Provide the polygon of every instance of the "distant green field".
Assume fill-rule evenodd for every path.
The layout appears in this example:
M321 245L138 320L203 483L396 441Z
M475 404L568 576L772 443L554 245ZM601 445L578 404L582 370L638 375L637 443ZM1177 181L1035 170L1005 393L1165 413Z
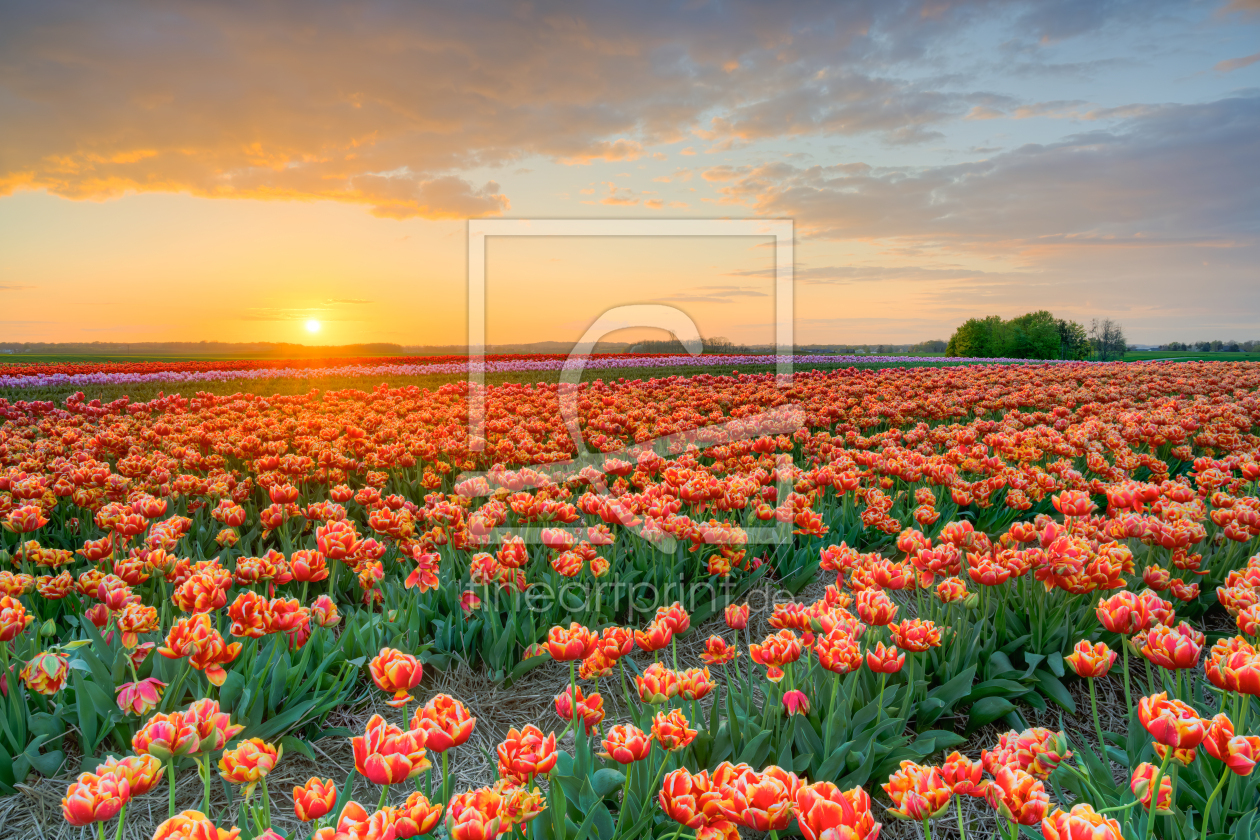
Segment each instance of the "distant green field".
M1164 359L1173 359L1183 361L1260 361L1260 353L1224 352L1174 351L1128 351L1124 357L1124 361L1134 361Z

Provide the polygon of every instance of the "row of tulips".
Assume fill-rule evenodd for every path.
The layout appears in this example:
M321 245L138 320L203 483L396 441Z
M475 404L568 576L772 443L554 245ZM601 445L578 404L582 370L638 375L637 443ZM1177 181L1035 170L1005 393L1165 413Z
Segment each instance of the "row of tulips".
M843 792L830 778L814 781L779 763L756 770L745 759L766 755L753 747L730 761L718 745L731 743L735 727L755 726L753 710L777 733L784 727L817 726L830 736L836 718L851 718L856 671L899 672L901 659L878 642L862 656L855 646L868 630L841 606L830 610L834 628L807 641L786 628L747 649L750 658L765 669L756 693L744 691L744 676L725 671L743 652L721 634L709 637L702 660L723 667L724 679L715 682L707 668L679 670L674 634L688 630L690 615L673 604L644 629L553 627L536 655L570 664L570 686L555 698L555 709L575 734L573 753L558 750L557 737L531 725L511 730L496 750L498 779L492 786L451 795L448 753L469 740L477 721L457 699L439 694L417 707L405 729L377 715L351 743L356 770L341 789L349 791L356 774L382 790L375 812L339 796L333 780L314 778L293 791L295 815L321 840L410 838L431 834L445 812L448 835L457 840L489 840L521 828L540 838L573 838L595 829L600 837L661 836L691 830L696 838L735 840L740 827L773 834L797 830L809 839L878 837L871 797L860 785ZM1107 756L1107 733L1097 729L1102 759L1086 744L1071 744L1066 734L1036 727L1004 734L975 760L954 750L937 766L903 758L882 786L889 816L922 823L926 837L954 798L960 833L967 833L960 796L983 798L1014 839L1022 826L1039 827L1046 839L1207 836L1213 818L1227 828L1254 806L1256 788L1250 777L1260 753L1260 736L1245 734L1247 713L1260 687L1250 677L1260 660L1242 637L1220 644L1203 668L1207 682L1224 672L1234 681L1218 686L1221 706L1231 701L1235 712L1203 719L1192 705L1161 692L1140 698L1135 717L1150 737L1121 762L1153 752L1159 763L1133 763L1128 796L1117 796ZM154 838L197 836L178 832L209 829L209 758L218 750L221 777L243 789L250 836L275 837L266 780L284 751L257 738L227 746L240 731L212 700L201 700L185 711L151 717L133 740L136 756L107 762L71 785L63 803L66 819L77 825L119 819L118 836L129 800L150 790L181 755L205 756L206 796L200 810L176 814L172 787L169 818ZM424 671L417 658L402 651L384 648L369 664L372 680L404 717ZM816 654L808 668L849 678L844 705L831 695L827 717L810 719L811 697L791 685L814 686L800 669L802 649ZM1209 757L1223 768L1209 797L1189 814L1178 810L1177 772ZM1103 644L1081 641L1067 661L1088 681L1105 678L1118 657ZM615 668L620 668L622 699L632 718L599 734L606 721L599 680L607 677L616 692ZM1230 776L1249 780L1235 817L1232 787L1220 812L1213 810ZM655 658L627 686L624 667L635 647ZM724 615L731 631L747 630L748 608L729 606ZM416 789L398 806L388 805L390 787L414 780ZM435 798L429 752L441 753L440 792ZM1178 826L1156 833L1157 816ZM708 731L702 725L705 698L710 698ZM1098 612L1114 615L1116 606L1099 602ZM261 783L261 803L251 808L250 799ZM1066 808L1051 807L1050 788ZM583 692L578 673L597 690ZM673 669L660 661L672 649ZM536 785L539 776L547 777L546 793ZM233 838L241 829L214 829ZM836 657L846 641L856 649ZM742 704L756 696L763 708ZM872 703L882 713L883 696Z

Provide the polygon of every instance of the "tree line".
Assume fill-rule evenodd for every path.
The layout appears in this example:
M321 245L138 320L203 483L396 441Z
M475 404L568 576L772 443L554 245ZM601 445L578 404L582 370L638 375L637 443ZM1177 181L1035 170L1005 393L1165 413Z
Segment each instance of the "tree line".
M1009 319L993 316L969 319L956 330L947 343L944 355L957 357L1083 360L1089 358L1107 360L1122 357L1128 345L1121 325L1111 319L1093 320L1088 330L1077 322L1055 317L1050 311L1040 310Z

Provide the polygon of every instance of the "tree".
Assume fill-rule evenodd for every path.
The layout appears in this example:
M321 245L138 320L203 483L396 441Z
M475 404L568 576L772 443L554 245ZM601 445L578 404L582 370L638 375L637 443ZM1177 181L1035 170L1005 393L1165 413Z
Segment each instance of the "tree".
M1059 357L1060 345L1060 335L1055 318L1050 312L1042 310L1023 315L1005 322L1006 329L1005 334L1006 345L1002 350L1001 355L1012 358L1039 359L1054 359Z
M971 318L958 328L950 339L945 352L947 356L956 357L991 358L1001 356L1006 343L1004 336L1005 325L1001 317L996 315L981 319Z
M1112 319L1108 318L1101 321L1095 319L1091 322L1090 339L1094 349L1100 360L1104 361L1123 357L1127 344L1121 325Z
M1058 319L1056 323L1059 339L1059 353L1058 358L1068 360L1083 360L1089 355L1091 347L1088 335L1084 327L1077 322Z

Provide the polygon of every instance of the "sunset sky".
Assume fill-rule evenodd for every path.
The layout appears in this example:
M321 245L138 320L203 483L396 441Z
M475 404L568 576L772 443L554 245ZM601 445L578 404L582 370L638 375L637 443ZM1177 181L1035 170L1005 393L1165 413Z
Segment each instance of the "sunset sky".
M303 3L44 2L0 5L0 341L246 341L463 343L466 333L466 218L792 218L796 231L796 339L801 342L905 342L946 337L966 317L1047 309L1078 320L1114 316L1134 343L1260 337L1260 0L1005 2L930 0L794 3ZM575 339L607 306L670 302L692 315L703 333L749 342L771 341L773 249L758 239L499 239L487 247L487 337L491 343Z

